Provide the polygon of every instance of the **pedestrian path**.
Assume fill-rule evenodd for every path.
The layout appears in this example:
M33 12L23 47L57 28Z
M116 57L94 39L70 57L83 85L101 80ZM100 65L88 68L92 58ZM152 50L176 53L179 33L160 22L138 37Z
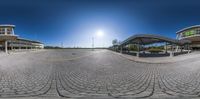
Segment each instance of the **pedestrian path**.
M116 53L118 52L111 52L113 53L121 56L130 60L139 62L152 63L171 63L183 61L188 59L199 58L200 58L200 52L196 52L185 54L172 57L139 57L126 54Z

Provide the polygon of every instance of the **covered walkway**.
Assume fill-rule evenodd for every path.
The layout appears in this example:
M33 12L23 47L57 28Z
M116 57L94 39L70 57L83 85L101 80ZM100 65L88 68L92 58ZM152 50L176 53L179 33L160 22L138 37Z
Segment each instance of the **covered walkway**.
M138 45L137 46L137 50L135 54L139 57L139 56L144 55L142 56L146 55L144 50L142 50L143 46L155 43L165 43L165 53L171 55L169 56L173 56L175 55L183 52L183 50L186 51L186 50L189 51L189 44L192 43L188 40L178 40L162 36L153 34L137 34L139 35L134 35L132 36L120 43L118 47L119 47L121 53L124 52L124 51L129 53L129 50L127 49L127 45L132 44ZM143 51L143 53L140 53L140 51Z

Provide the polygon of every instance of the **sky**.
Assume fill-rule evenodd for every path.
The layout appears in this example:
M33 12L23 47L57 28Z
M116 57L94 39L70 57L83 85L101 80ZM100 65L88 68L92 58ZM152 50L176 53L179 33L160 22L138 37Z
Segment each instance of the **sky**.
M117 38L120 42L131 36L137 34L157 34L165 36L172 38L176 38L176 31L189 26L196 25L200 25L200 15L199 11L200 7L200 0L0 0L0 24L12 24L16 25L15 34L23 38L41 41L46 45L56 46L73 47L92 47L92 38L94 38L94 47L107 47L112 45L112 40ZM105 35L100 36L96 35L99 30Z

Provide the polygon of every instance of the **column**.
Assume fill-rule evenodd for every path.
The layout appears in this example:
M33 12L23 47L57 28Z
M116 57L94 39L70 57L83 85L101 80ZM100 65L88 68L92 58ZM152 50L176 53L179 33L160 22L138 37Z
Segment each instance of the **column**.
M7 35L7 28L5 28L5 35Z
M165 42L165 53L167 53L167 42Z
M142 48L144 56L146 54L144 48L145 50L145 44L142 44Z
M5 41L5 52L6 54L8 49L7 48L7 41Z
M123 50L123 46L120 46L120 52L121 54Z
M180 46L181 50L182 53L183 46Z
M128 50L128 55L130 52L130 45L129 43L127 50Z
M11 41L10 40L11 50L13 50L13 42Z
M173 57L174 56L173 49L173 44L171 44L171 48L170 57Z
M188 43L187 46L188 53L190 53L190 48Z
M14 29L12 27L12 33L14 36L15 32L14 34Z
M136 55L138 58L140 55L140 44L139 43L137 44L138 50L138 51Z

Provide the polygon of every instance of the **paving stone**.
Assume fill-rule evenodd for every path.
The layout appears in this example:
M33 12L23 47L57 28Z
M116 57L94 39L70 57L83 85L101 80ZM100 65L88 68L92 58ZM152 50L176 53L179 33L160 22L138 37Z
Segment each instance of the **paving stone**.
M128 98L126 97L135 98L178 98L182 97L191 98L199 97L200 93L200 68L198 64L200 64L199 59L196 54L195 58L191 58L187 60L162 64L154 63L147 63L131 61L114 53L107 50L100 50L96 51L86 50L64 50L60 51L54 50L48 50L43 52L19 54L7 56L0 61L0 97L28 97L32 96L51 97L60 97L58 96L78 98L83 97L113 97ZM7 60L13 60L17 58L19 60L10 62Z

